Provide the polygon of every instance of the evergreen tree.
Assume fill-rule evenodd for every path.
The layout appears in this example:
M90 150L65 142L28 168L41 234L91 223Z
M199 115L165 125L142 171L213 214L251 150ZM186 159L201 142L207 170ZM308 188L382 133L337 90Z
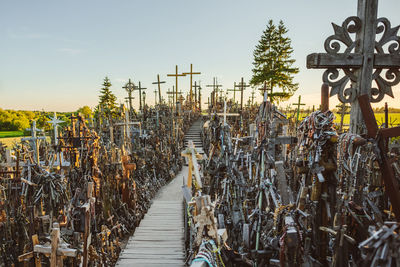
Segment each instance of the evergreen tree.
M298 84L293 82L293 75L298 73L299 69L292 66L295 60L290 58L293 51L290 38L286 36L288 31L281 20L278 26L274 25L273 21L269 20L266 30L264 30L260 40L253 53L254 58L253 62L254 68L252 69L253 73L252 79L249 82L254 86L263 86L265 81L269 90L270 99L279 101L290 98L298 88ZM281 88L282 92L272 92L275 87Z
M100 103L99 101L99 106L101 106L104 112L107 116L111 115L115 112L117 107L116 103L117 97L111 92L110 88L112 85L107 76L106 76L103 83L103 87L100 92L101 94L99 97Z

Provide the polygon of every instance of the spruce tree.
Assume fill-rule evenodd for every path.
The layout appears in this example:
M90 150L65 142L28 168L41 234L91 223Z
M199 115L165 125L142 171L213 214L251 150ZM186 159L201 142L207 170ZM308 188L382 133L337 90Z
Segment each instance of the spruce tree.
M103 88L101 88L99 99L100 100L99 105L100 106L101 106L103 110L106 115L112 115L116 110L117 105L116 104L117 97L113 94L110 88L112 85L108 77L106 76L103 83Z
M274 25L273 21L269 20L266 30L265 29L253 53L254 58L253 62L254 68L252 69L253 75L250 83L254 86L263 86L264 82L266 82L268 88L271 101L276 100L278 101L286 99L293 95L298 88L298 84L293 82L294 74L298 73L299 69L292 66L295 61L291 56L293 49L291 46L291 39L285 35L288 31L281 20L278 26ZM281 89L281 92L273 92L276 87Z

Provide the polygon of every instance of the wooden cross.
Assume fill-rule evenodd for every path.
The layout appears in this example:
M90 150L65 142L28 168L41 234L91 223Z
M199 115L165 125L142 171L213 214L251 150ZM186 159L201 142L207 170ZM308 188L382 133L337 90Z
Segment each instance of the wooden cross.
M365 123L367 130L367 134L368 138L373 138L377 142L378 152L377 156L380 169L382 173L382 177L384 181L385 189L390 200L393 210L398 221L400 221L400 196L399 185L397 181L392 167L387 155L386 143L388 138L396 137L400 136L400 127L396 127L390 128L379 129L371 106L368 93L359 97L358 96L358 100L360 107Z
M141 83L139 80L139 86L135 88L137 89L134 89L139 91L139 97L140 107L140 111L142 111L142 90L146 90L148 88L145 88L141 87ZM145 99L145 92L143 92L144 96Z
M176 70L175 74L167 74L168 77L175 77L175 102L176 100L175 107L176 111L178 111L178 77L182 77L187 75L183 74L178 74L178 65L176 65Z
M193 68L191 63L190 66L190 72L185 72L181 74L188 75L190 75L190 90L189 101L191 109L192 107L192 96L193 98L192 87L193 83L192 82L192 76L195 75L199 75L202 73L200 72L193 72Z
M132 103L132 99L134 99L134 97L132 97L132 93L135 89L136 87L131 81L131 79L130 78L124 87L121 87L126 90L128 93L128 97L125 98L129 101L129 109L131 113L133 110Z
M22 138L21 141L30 141L31 144L34 150L34 157L36 161L36 162L40 167L39 152L39 144L38 140L45 140L45 136L37 137L37 132L42 132L43 130L36 128L36 121L33 121L32 124L31 128L26 129L27 131L31 131L31 137Z
M254 97L255 93L254 89L253 88L251 95L251 104L252 106L254 104L254 100L255 96Z
M332 88L330 96L337 95L340 101L346 103L351 103L350 128L351 133L363 134L366 131L358 101L358 96L366 94L370 97L371 102L379 102L387 95L393 97L392 87L400 82L399 76L400 66L400 55L397 50L399 43L398 38L398 33L399 27L392 28L388 19L384 18L377 18L378 0L359 0L357 15L346 19L341 26L332 23L335 34L327 38L324 45L327 53L315 53L307 56L307 68L312 68L327 69L323 75L323 80L329 84ZM342 69L345 75L339 78L339 70ZM352 40L350 34L355 34L355 40ZM384 52L387 46L389 54ZM376 87L371 84L375 80ZM346 85L351 81L351 86ZM344 53L338 52L344 49Z
M157 96L158 90L156 90L152 92L156 93L155 94L155 104L154 105L158 104L157 103ZM161 102L160 101L160 103L161 103Z
M174 100L174 94L175 96L174 87L172 91L171 92L169 88L167 92L168 98L168 102L171 103L171 101L173 104ZM172 99L172 101L170 100Z
M345 104L347 103L342 103L336 106L338 108L338 112L340 115L341 119L339 128L339 132L342 133L343 127L343 123L345 114L350 114L350 112L348 112L348 108L350 108Z
M242 76L241 81L238 85L235 86L239 88L240 88L241 94L241 110L243 110L243 91L247 88L245 87L250 87L250 85L248 85L244 82L244 78Z
M201 102L201 95L202 97L201 91L202 89L199 82L198 93L198 98L199 110L201 111L202 110L201 105L202 107Z
M293 103L292 105L297 106L297 110L296 125L297 125L299 118L300 110L300 106L302 105L306 105L303 103L301 103L301 95L299 95L298 101L297 103Z
M152 83L153 84L157 84L158 86L159 102L160 105L162 103L161 94L161 90L160 85L163 83L167 83L164 81L160 81L160 78L158 73L157 76L157 81Z
M268 88L267 85L266 81L264 81L264 85L263 87L258 89L259 90L262 92L262 95L266 94L264 93L266 92L270 99L271 104L273 99L272 88ZM269 90L269 94L268 92Z
M212 106L216 105L217 104L217 100L219 87L222 87L222 85L218 85L217 79L215 76L213 79L213 84L211 85L206 85L206 87L212 87L213 89L212 93L211 94L211 101Z
M198 86L197 84L196 80L193 86L195 91L195 106L196 108L199 102L201 103L200 101L198 102L197 88L198 90L199 88L199 95L200 93L201 88L200 83Z
M227 91L233 91L233 95L234 93L233 98L235 104L236 102L236 92L242 91L240 89L236 89L236 83L235 81L233 89L227 89Z

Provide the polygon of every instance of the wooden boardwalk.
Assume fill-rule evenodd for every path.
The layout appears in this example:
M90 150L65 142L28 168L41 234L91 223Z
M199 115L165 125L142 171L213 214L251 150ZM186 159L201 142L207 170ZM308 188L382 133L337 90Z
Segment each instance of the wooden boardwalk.
M125 249L121 252L117 266L184 266L183 221L183 198L181 190L183 175L187 173L187 167L184 167L178 175L167 185L162 189L154 200L152 205L132 237L129 240Z
M153 201L152 205L132 237L129 240L125 249L121 252L117 266L146 266L150 267L173 266L184 266L184 239L183 210L183 195L181 189L183 182L183 176L188 174L188 167L184 166L174 179L160 191ZM185 139L186 143L188 139L194 140L199 153L203 152L200 143L200 121L194 123L189 130Z

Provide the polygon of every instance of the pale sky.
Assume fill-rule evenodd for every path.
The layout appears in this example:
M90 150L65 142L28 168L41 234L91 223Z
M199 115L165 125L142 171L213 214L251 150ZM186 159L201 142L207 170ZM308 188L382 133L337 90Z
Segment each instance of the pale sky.
M325 39L333 33L331 22L341 25L348 16L356 15L357 0L288 0L284 1L258 0L253 1L219 0L186 1L182 0L157 1L153 0L134 1L76 0L61 1L27 0L23 1L1 0L0 5L0 108L7 109L73 111L84 105L94 107L98 102L99 91L104 77L108 76L113 84L111 88L121 102L126 95L122 87L130 77L136 83L140 80L143 87L148 87L146 101L153 105L156 86L151 84L160 75L167 83L161 86L164 92L174 84L175 80L165 74L175 73L175 64L180 72L188 72L192 62L194 70L203 74L194 76L194 80L200 81L203 88L203 104L210 92L204 85L212 83L213 77L218 77L218 82L223 85L223 89L230 88L243 76L247 82L251 77L252 53L269 19L273 19L277 23L281 18L287 26L294 50L295 65L301 69L294 80L299 83L300 89L287 103L295 103L300 93L303 101L310 106L319 104L323 70L306 70L306 55L316 52L325 52L323 46ZM388 17L394 27L400 24L400 0L380 0L378 16ZM390 106L400 107L400 86L394 88L395 99L386 96L380 105L387 101ZM179 88L186 93L189 87L189 77L179 78ZM338 103L337 98L331 97L331 109ZM248 89L244 96L249 96L252 90ZM134 104L138 106L137 92Z

